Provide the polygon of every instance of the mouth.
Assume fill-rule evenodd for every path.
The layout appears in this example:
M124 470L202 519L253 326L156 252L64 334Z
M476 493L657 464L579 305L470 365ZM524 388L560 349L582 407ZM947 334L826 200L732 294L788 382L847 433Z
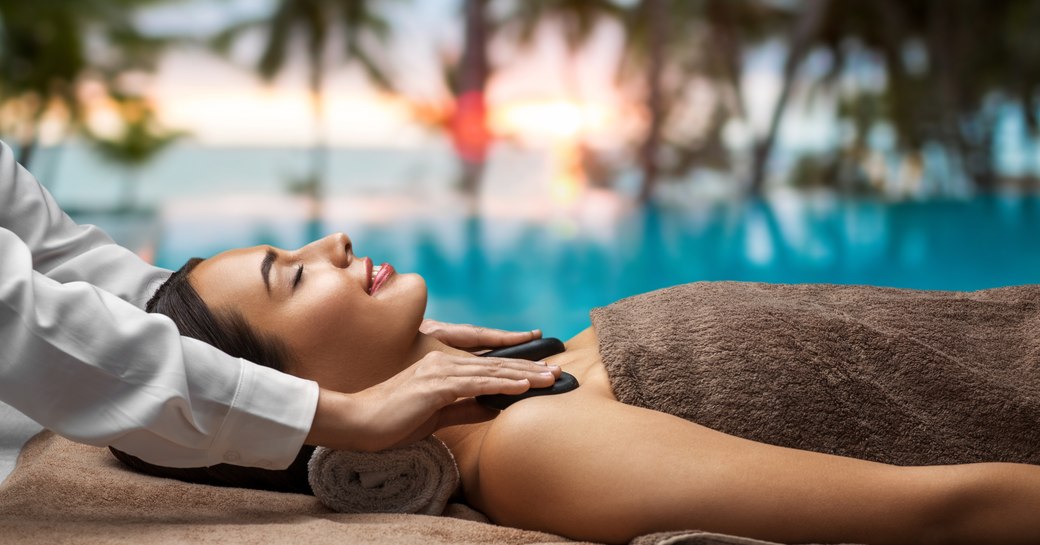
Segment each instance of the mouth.
M388 263L384 263L378 266L372 266L370 260L368 261L369 269L369 276L370 280L368 292L370 296L375 294L378 289L384 285L395 272L393 266Z

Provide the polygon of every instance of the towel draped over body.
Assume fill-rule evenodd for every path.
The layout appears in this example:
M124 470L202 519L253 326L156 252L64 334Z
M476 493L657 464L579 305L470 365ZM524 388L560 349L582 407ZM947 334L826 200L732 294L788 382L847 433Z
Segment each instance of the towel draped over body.
M592 311L592 321L600 340L600 352L614 392L620 402L666 412L731 435L770 444L899 465L929 465L980 462L1015 462L1040 464L1040 286L1019 286L971 292L943 292L857 286L709 282L678 286L628 298Z

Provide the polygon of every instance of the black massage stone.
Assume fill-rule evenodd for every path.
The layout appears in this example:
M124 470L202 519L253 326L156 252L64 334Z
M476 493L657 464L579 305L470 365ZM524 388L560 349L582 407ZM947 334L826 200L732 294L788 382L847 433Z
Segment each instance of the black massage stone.
M564 393L576 389L579 385L577 378L563 371L552 386L543 388L531 388L523 393L514 395L500 394L476 396L476 400L479 404L490 409L503 410L518 401L532 397ZM522 359L533 361L540 360L552 355L565 351L564 345L558 338L542 338L519 345L493 350L480 355L484 357L498 357Z

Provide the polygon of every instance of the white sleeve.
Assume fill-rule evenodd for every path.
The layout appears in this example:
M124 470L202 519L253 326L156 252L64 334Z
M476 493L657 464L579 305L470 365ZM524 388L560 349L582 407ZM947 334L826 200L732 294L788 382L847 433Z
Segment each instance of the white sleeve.
M67 218L34 179L14 162L9 147L1 145L0 154L0 399L52 430L71 439L100 446L111 445L153 463L175 467L203 466L223 462L280 469L289 466L309 431L317 405L318 384L231 357L202 342L180 336L174 324L164 316L145 313L139 308L167 273L146 264L93 227L80 227Z

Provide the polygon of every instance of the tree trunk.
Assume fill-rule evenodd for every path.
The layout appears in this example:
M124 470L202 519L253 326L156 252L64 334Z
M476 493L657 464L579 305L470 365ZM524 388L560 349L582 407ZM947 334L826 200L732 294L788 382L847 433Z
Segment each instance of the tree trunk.
M19 151L17 160L25 169L30 169L30 164L34 158L39 145L39 128L46 109L42 98L39 103L35 104L32 114L29 120L29 133L20 139L19 144Z
M658 153L662 137L665 109L662 86L666 49L668 38L668 16L669 0L645 0L644 7L648 21L649 50L650 58L647 80L648 93L647 98L647 106L650 116L650 124L647 136L641 149L640 158L643 174L643 178L639 196L640 203L645 203L649 201L659 176Z
M726 83L726 90L729 94L732 102L730 106L741 120L747 121L747 111L743 92L741 88L743 56L741 29L731 10L735 8L732 0L714 0L706 5L709 12L710 32L718 49L716 61L721 65Z
M311 103L315 126L314 142L311 152L311 170L307 181L306 192L309 202L309 224L315 230L319 230L323 216L323 205L325 193L325 184L328 171L328 145L327 124L325 116L323 88L323 65L320 53L310 58L310 81Z
M38 147L38 137L34 128L32 135L25 138L20 141L17 162L27 169L30 169L30 164L35 156L35 153Z
M820 26L829 6L828 0L805 0L802 9L790 38L788 56L784 66L781 92L774 107L769 127L765 138L755 144L752 171L749 187L750 194L760 195L765 181L765 167L775 145L780 122L786 109L797 71L803 59L809 51L813 38Z
M62 157L63 157L66 148L69 135L67 131L56 146L52 148L47 161L42 169L37 169L41 174L36 178L47 188L49 192L53 194L57 185Z
M952 33L957 23L956 2L932 1L929 5L927 34L930 63L936 73L932 80L935 84L938 109L938 135L952 164L956 165L961 174L968 177L977 187L988 180L976 179L972 166L972 151L960 128L961 98L958 60L960 55L956 38Z
M135 210L137 206L137 174L136 167L126 166L123 173L122 195L118 206L118 210L125 213L129 213Z
M452 125L453 139L461 164L460 186L463 191L472 197L477 194L483 172L490 136L486 121L486 101L485 92L489 69L487 48L488 36L487 8L488 0L465 0L465 41L457 85L456 106Z

